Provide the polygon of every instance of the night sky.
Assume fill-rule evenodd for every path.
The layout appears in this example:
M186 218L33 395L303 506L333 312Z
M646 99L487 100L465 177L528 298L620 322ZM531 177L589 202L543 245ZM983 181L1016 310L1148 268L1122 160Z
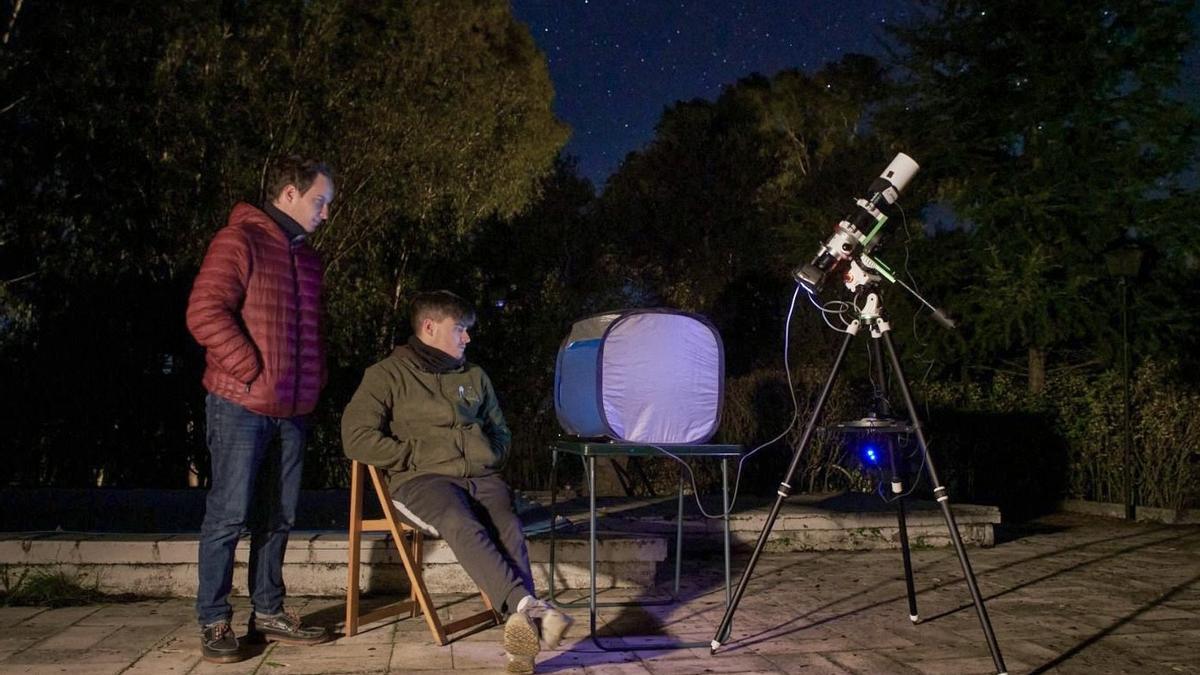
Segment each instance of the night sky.
M556 92L556 113L574 130L565 152L578 158L580 172L599 188L627 154L649 142L664 108L677 101L697 98L716 99L722 87L754 72L769 75L791 67L811 72L849 52L881 55L880 41L885 24L907 20L910 5L903 0L826 0L741 2L714 0L684 2L657 0L512 0L516 16L530 27L531 33L547 57Z

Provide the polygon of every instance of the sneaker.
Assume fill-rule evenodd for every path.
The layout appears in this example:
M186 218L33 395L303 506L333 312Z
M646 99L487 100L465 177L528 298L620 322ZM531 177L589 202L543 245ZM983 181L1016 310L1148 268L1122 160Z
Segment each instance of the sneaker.
M243 660L245 656L241 651L235 634L227 620L221 620L202 627L201 645L202 657L205 661L216 663L231 663Z
M518 611L511 614L505 623L504 634L504 646L508 659L506 667L506 672L522 675L528 675L534 672L535 658L539 651L539 637L537 628L527 612Z
M542 611L540 632L543 644L547 650L557 649L562 639L574 622L573 618L549 604L546 604Z
M276 641L284 644L301 645L311 645L323 643L329 639L329 635L325 627L307 626L303 625L298 615L293 612L282 611L274 615L265 615L252 613L249 624L248 640L261 641Z

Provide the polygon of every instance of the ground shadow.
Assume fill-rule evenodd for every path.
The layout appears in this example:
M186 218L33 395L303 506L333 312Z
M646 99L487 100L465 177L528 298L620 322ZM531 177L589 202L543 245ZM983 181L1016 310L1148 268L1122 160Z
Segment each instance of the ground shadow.
M1138 617L1162 605L1190 587L1200 582L1200 575L1197 575L1169 589L1157 598L1138 609L1124 616L1109 626L1083 640L1053 659L1031 671L1031 675L1037 675L1048 672L1064 663L1123 626L1127 625Z
M1184 534L1173 533L1170 528L1163 527L1116 537L1106 537L1030 556L981 571L976 570L976 577L986 577L1000 571L1086 549L1119 540L1150 536L1167 531L1172 535L1138 543L1071 565L985 597L984 602L1079 569L1148 547L1195 538L1200 534L1194 531ZM903 593L892 594L869 603L798 625L810 617L863 597L876 598L880 595L881 586L874 586L821 605L791 620L738 639L725 647L732 651L778 639L811 628L827 624L865 611L899 602L906 597ZM922 594L963 583L961 576L947 581L917 588L918 599ZM921 620L921 626L963 610L974 609L974 604L969 603ZM903 576L896 576L883 583L890 584L903 580ZM803 564L794 563L783 568L785 570Z

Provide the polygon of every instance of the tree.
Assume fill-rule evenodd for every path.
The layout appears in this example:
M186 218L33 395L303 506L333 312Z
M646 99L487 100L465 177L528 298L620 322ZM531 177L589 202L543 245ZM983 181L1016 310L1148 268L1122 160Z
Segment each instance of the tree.
M882 118L882 126L926 166L920 181L935 185L934 197L950 207L972 242L952 255L971 257L970 275L945 291L967 320L967 339L976 358L1001 359L1023 352L1031 392L1043 389L1049 354L1065 355L1082 348L1094 355L1112 335L1112 308L1097 300L1111 295L1102 276L1104 250L1134 231L1142 237L1179 229L1162 206L1181 189L1176 176L1195 159L1196 113L1172 93L1189 36L1191 2L1116 0L1086 7L1060 0L1002 7L976 0L924 0L916 23L897 29L901 86L898 97ZM1195 251L1194 236L1186 250Z
M541 198L513 220L493 218L470 239L466 249L434 265L442 273L428 278L435 287L458 287L480 310L469 358L485 366L494 383L505 415L514 433L513 449L504 471L514 485L531 487L545 484L550 469L544 459L548 445L558 432L553 396L557 352L573 321L614 306L601 267L602 234L591 216L595 198L591 183L578 175L575 160L563 157L556 162L554 172L544 178L540 187ZM464 285L463 270L475 272Z
M203 457L200 356L183 327L183 306L201 254L235 200L261 201L263 167L271 158L291 151L323 157L335 168L338 190L333 216L314 241L326 258L332 377L311 451L319 460L340 458L336 427L341 405L363 368L390 346L400 298L430 272L420 260L461 245L486 219L512 217L533 200L567 133L550 109L553 93L543 57L502 0L408 3L187 2L154 5L126 2L74 5L27 2L7 44L0 47L0 196L9 207L0 218L0 379L28 383L26 395L4 412L15 459L2 469L4 482L76 484L162 484L182 480L187 457ZM322 482L321 461L309 475ZM179 466L168 478L160 467Z
M870 181L869 169L883 154L864 123L876 79L880 76L878 63L866 57L851 56L812 75L787 70L772 77L751 76L726 89L717 101L680 102L665 111L649 147L626 158L602 195L597 216L610 239L610 268L621 275L616 284L628 289L631 304L664 304L709 315L726 337L729 370L739 374L768 361L776 362L778 338L794 266L811 258L838 218L849 210L854 187Z

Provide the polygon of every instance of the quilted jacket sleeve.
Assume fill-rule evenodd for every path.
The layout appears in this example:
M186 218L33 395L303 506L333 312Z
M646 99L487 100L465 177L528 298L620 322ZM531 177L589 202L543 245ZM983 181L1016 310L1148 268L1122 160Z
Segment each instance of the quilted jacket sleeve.
M493 450L500 459L500 465L506 463L511 443L512 434L501 411L497 397L489 377L484 373L482 377L483 403L480 413L483 420L483 427L485 432L490 440Z
M388 431L392 413L393 399L391 382L382 368L374 366L367 369L361 383L344 410L341 426L344 453L349 458L367 464L398 472L405 470L415 447L420 441L416 439L402 440L396 438Z
M249 282L252 262L249 242L244 232L232 227L226 227L219 232L211 243L192 288L187 310L187 326L192 335L222 369L243 383L251 383L261 371L261 362L256 348L244 329L239 316L239 310L244 300Z

